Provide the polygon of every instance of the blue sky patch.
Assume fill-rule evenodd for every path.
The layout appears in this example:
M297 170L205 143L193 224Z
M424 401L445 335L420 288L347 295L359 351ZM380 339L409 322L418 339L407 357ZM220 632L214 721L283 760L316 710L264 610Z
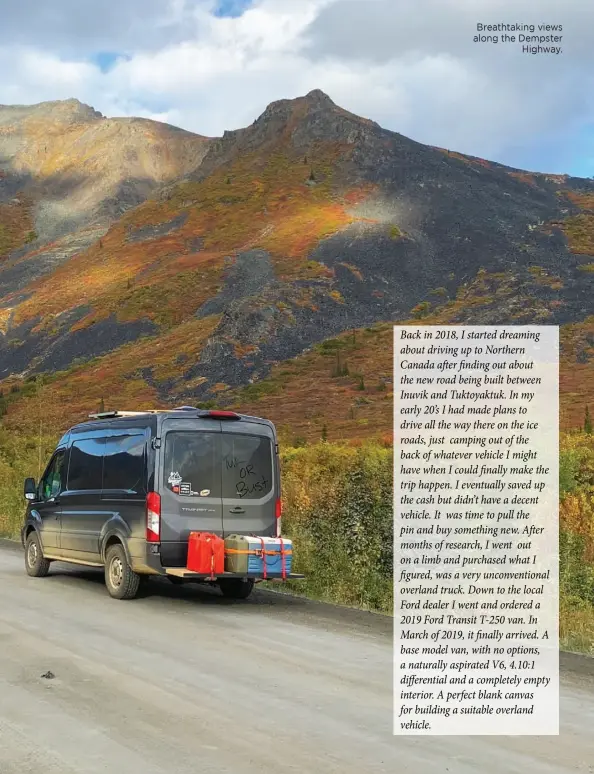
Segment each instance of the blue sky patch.
M560 135L549 138L537 138L531 143L523 143L509 147L505 152L498 154L496 159L491 159L513 167L542 173L561 174L585 178L594 176L594 127L586 126L566 136Z
M239 18L251 5L253 0L218 0L213 14L218 17L222 17Z
M569 158L566 171L572 175L580 177L594 177L594 124L590 124L585 126L574 136L572 140L567 142Z
M102 51L95 54L91 57L91 61L98 66L102 73L108 73L115 65L119 59L127 58L122 52L116 52Z

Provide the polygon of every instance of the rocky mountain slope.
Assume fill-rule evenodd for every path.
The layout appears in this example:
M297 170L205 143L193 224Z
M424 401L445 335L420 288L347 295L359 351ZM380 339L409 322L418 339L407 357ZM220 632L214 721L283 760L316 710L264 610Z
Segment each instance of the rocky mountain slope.
M581 325L579 340L588 342L594 274L594 182L527 172L418 143L341 109L319 90L300 98L272 103L251 126L210 140L146 121L102 118L90 108L71 101L30 108L0 108L0 145L4 207L13 206L18 177L29 220L22 219L21 245L0 259L0 379L68 370L50 381L54 397L82 412L101 397L135 403L213 401L269 408L306 433L319 433L331 404L331 419L344 435L363 434L386 427L390 363L378 353L390 348L381 321L421 319L480 324L541 322ZM307 409L319 384L321 362L336 398ZM566 345L567 361L588 368L591 347ZM588 389L575 387L567 421L575 421ZM373 369L374 396L368 397L363 367ZM53 151L47 164L38 138L44 135ZM68 249L42 243L67 235ZM342 336L343 332L365 328L372 332ZM52 112L51 131L40 129ZM367 354L376 352L375 368Z

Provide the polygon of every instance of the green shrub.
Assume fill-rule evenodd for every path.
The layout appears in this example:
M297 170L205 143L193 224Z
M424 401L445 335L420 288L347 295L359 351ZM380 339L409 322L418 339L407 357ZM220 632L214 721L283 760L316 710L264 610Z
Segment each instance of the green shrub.
M323 442L303 449L288 449L282 455L284 499L283 532L295 541L295 572L306 574L307 580L291 583L293 590L314 598L389 613L393 605L392 552L393 519L392 514L392 450L370 444L358 449Z
M421 319L427 316L431 310L431 304L427 301L423 301L414 307L411 311L411 316L416 319Z

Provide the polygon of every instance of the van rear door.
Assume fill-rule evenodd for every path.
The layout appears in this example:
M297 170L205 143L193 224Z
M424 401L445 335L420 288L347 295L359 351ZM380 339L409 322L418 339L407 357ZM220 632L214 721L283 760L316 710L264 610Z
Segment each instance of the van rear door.
M221 434L221 421L212 419L188 418L164 418L161 434L160 464L157 468L158 490L161 496L161 561L165 567L185 567L187 560L189 534L194 531L210 532L219 535L223 535L220 440Z
M243 419L239 422L222 422L221 432L222 478L221 486L224 535L237 534L265 536L275 536L277 527L276 520L276 501L280 496L279 476L275 448L275 438L270 425Z

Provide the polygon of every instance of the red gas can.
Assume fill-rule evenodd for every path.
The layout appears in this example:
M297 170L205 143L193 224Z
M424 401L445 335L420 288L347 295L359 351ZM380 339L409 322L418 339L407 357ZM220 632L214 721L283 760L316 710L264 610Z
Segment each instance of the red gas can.
M189 571L201 574L205 574L214 576L222 574L224 570L225 555L224 548L224 540L216 535L210 533L200 532L192 532L189 537L187 567Z

